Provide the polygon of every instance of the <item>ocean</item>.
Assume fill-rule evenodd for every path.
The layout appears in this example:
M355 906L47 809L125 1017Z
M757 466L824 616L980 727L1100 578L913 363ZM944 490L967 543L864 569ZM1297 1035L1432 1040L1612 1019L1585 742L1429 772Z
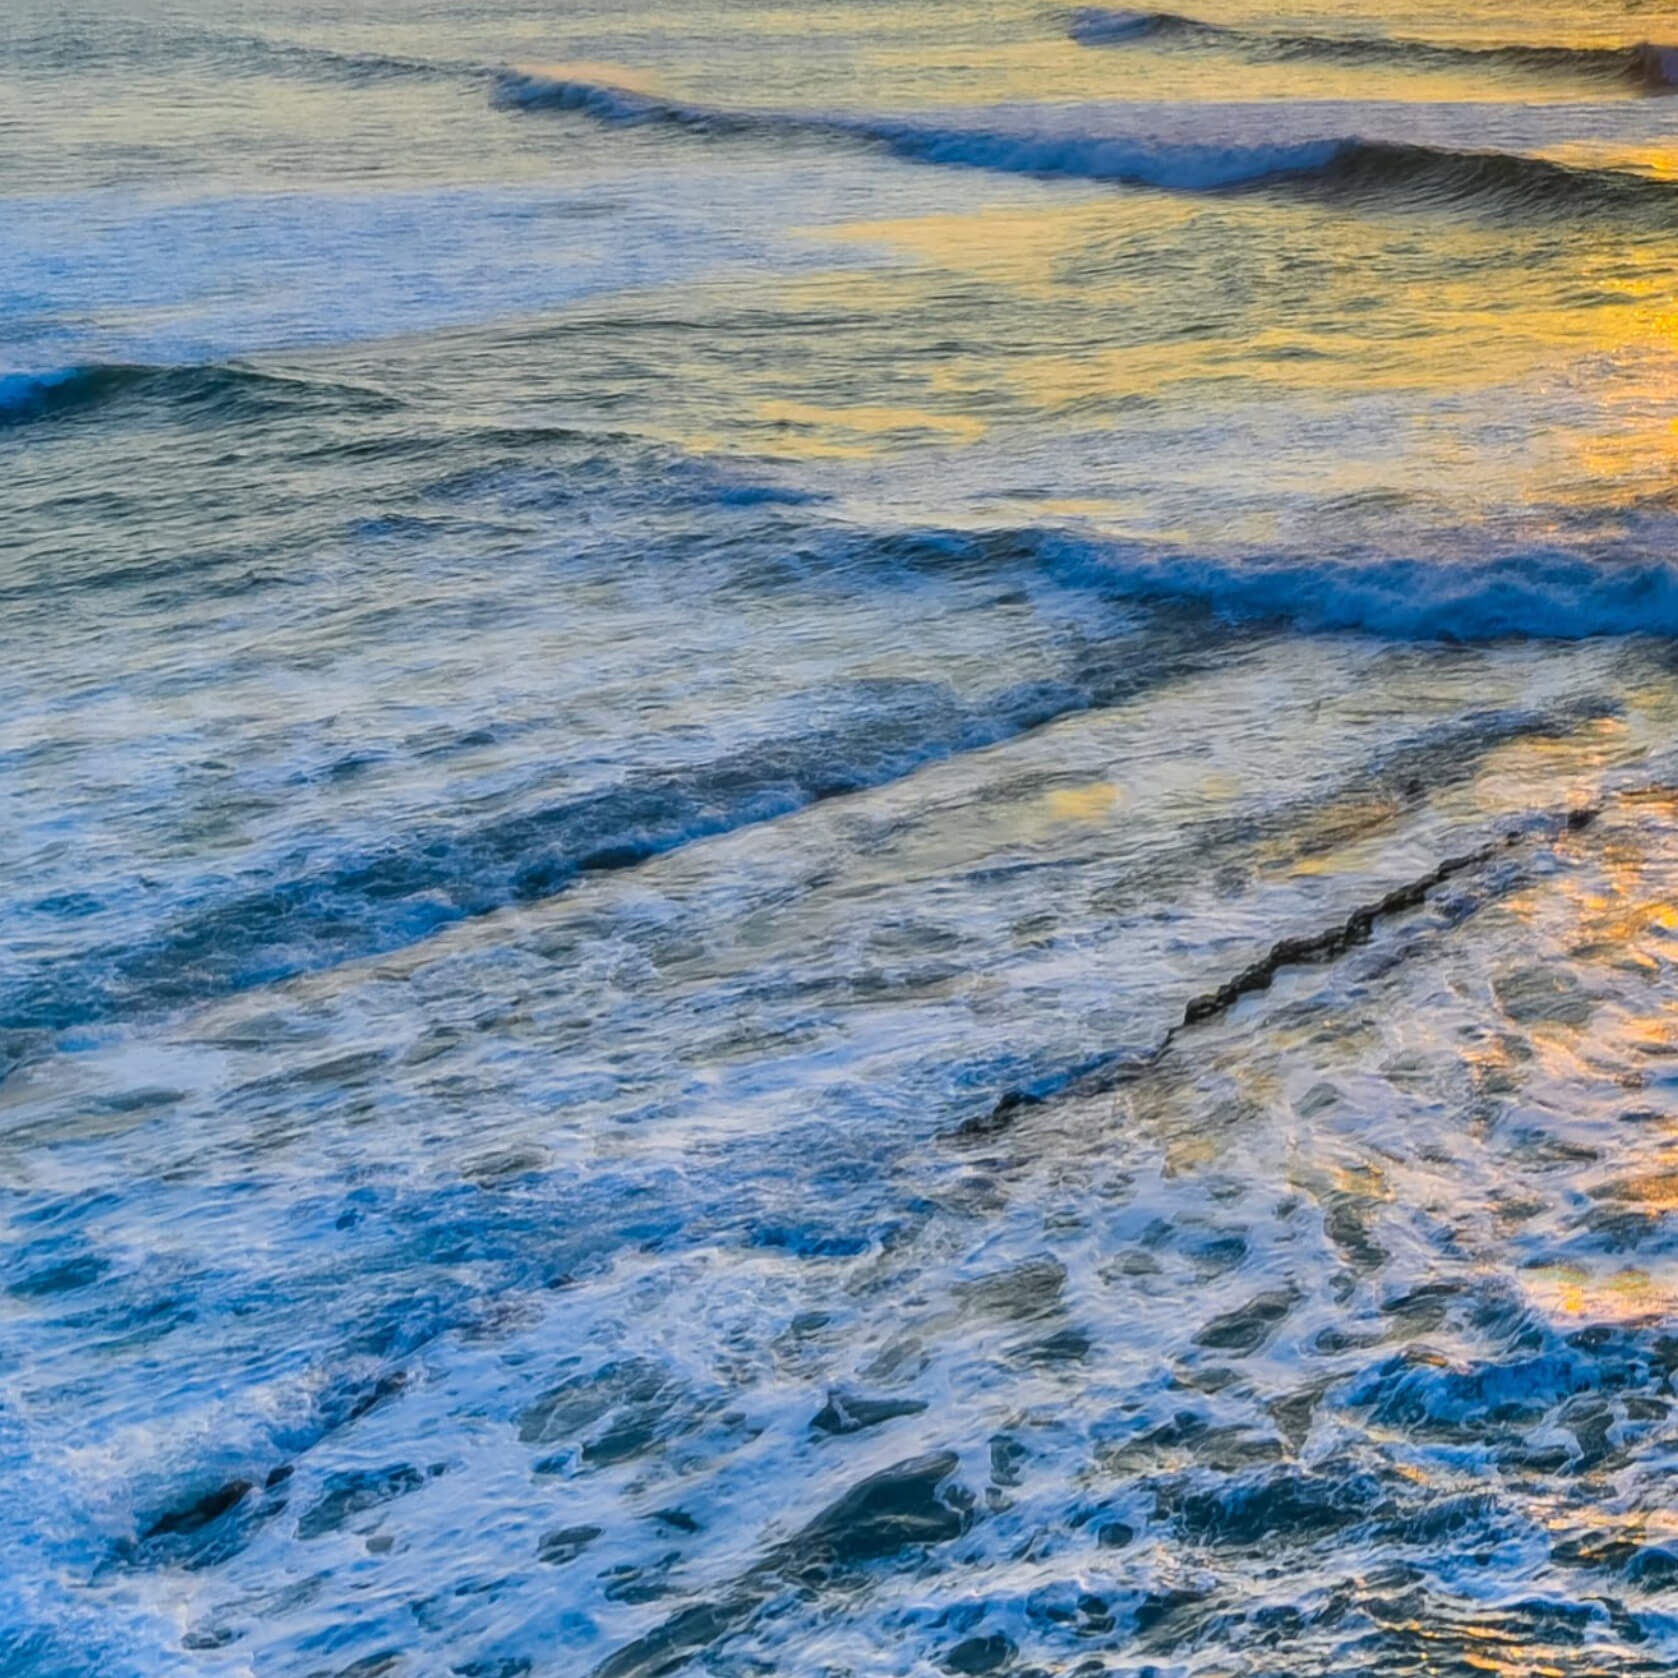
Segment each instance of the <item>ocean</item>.
M1678 337L1678 11L1660 1L1218 4L1194 17L1005 0L6 0L0 54L0 1675L151 1675L1235 1678L1670 1673L1678 1663Z

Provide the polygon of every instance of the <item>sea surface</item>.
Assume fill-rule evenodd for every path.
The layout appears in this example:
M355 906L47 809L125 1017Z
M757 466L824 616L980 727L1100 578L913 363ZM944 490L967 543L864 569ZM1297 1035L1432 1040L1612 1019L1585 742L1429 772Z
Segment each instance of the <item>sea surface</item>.
M0 12L0 1673L7 1678L657 1678L1320 1678L1668 1674L1678 1667L1678 19L1670 3L1209 3L1192 17L1000 0L6 0Z

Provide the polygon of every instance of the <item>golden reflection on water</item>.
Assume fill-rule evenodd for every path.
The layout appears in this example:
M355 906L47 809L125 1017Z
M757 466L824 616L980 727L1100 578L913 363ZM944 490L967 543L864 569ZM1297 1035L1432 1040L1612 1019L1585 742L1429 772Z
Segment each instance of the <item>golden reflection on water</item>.
M952 105L1013 102L1088 103L1121 100L1200 104L1231 101L1344 101L1348 96L1347 65L1303 56L1271 59L1233 44L1221 49L1136 40L1120 46L1084 46L1064 29L1076 7L1067 8L1061 30L1041 37L977 46L966 40L929 53L926 43L877 45L867 57L868 78L884 89L900 89L918 99ZM1359 99L1467 104L1510 100L1563 104L1602 91L1600 84L1502 67L1368 61L1354 67ZM1332 37L1348 33L1343 20L1330 16L1318 26L1290 24L1286 31ZM1274 11L1260 12L1252 19L1256 34L1281 33ZM1633 30L1578 44L1627 46L1638 37ZM1459 30L1428 31L1427 39L1449 41ZM1496 45L1509 38L1492 36L1476 44ZM1221 18L1228 8L1214 7L1210 15ZM1207 16L1207 9L1188 8L1197 17ZM1418 30L1405 32L1405 38L1421 38Z
M1048 815L1057 822L1085 824L1099 823L1110 817L1121 801L1120 787L1108 782L1097 782L1081 787L1051 789L1044 801Z
M1279 60L1232 43L1221 48L1142 40L1104 47L1081 45L1070 37L1071 18L1082 6L996 5L993 0L951 0L935 9L843 3L817 7L780 4L749 12L750 55L730 60L728 49L742 37L742 10L721 0L685 0L636 17L642 54L670 53L669 42L690 42L689 61L729 63L739 82L736 105L853 103L878 109L928 102L977 105L1012 100L1071 102L1106 100L1415 100L1468 103L1496 100L1548 103L1634 96L1601 80L1529 73L1507 65L1362 62L1350 66L1303 57ZM1523 6L1426 0L1408 6L1380 32L1399 39L1488 48L1513 42L1618 49L1646 40L1678 40L1678 20L1668 5L1584 7L1573 0ZM1180 7L1195 17L1255 33L1331 37L1371 32L1371 22L1340 5L1308 0L1281 13L1254 0Z
M1596 1323L1631 1323L1654 1319L1670 1314L1678 1303L1678 1270L1658 1277L1643 1269L1629 1268L1598 1276L1579 1266L1556 1266L1520 1272L1521 1289L1531 1304L1550 1317L1581 1319Z
M1070 264L1128 229L1155 235L1182 227L1202 212L1190 201L1150 193L1144 206L1115 190L1072 187L1073 201L1033 202L1005 198L972 211L849 222L827 232L841 241L889 245L934 268L969 273L1006 286L1020 298L1050 299L1066 288ZM1130 288L1133 301L1142 299L1149 282L1139 274ZM1102 288L1111 295L1111 281Z
M1545 808L1554 810L1590 806L1599 796L1604 772L1619 764L1634 761L1647 742L1642 719L1609 714L1554 735L1524 737L1503 744L1487 754L1484 767L1464 794L1465 813L1489 815L1515 808Z
M1634 147L1610 141L1581 140L1549 148L1544 155L1571 167L1620 169L1666 181L1678 181L1678 146L1659 143Z
M798 233L822 267L767 283L744 272L694 286L682 306L714 312L721 345L734 318L777 322L785 355L718 354L706 343L672 345L651 430L681 446L859 466L900 451L1007 450L1015 431L1094 438L1090 470L1038 511L1141 537L1278 547L1345 526L1351 540L1389 538L1383 504L1422 521L1519 519L1525 540L1568 539L1568 520L1623 521L1663 507L1678 491L1678 316L1667 233L1630 217L1555 221L1397 191L1337 199L1296 184L1214 195L917 167L899 177L919 187L846 200L852 218ZM1244 60L1239 53L1158 46L1095 50L1067 38L1066 19L959 4L932 21L856 6L753 14L762 56L700 82L661 65L651 37L643 62L562 62L549 72L675 96L718 109L914 111L935 103L982 125L992 105L1131 104L1130 128L1147 133L1147 101L1196 102L1250 112L1279 99L1278 132L1336 132L1350 76L1360 110L1391 98L1380 121L1405 134L1404 109L1579 100L1648 107L1613 86L1510 73ZM1406 15L1405 35L1471 44L1515 40L1626 46L1678 22L1652 11L1629 21L1559 5L1516 13L1431 6ZM1571 166L1609 166L1678 181L1678 150L1669 139L1633 142L1623 137L1551 146L1541 154ZM1275 14L1242 1L1212 9L1216 21L1274 30ZM1329 35L1349 27L1335 9L1305 10L1286 26ZM683 27L739 33L725 8L698 9ZM827 41L871 40L859 57L809 51ZM975 517L1018 515L1001 499L972 505ZM1174 423L1203 429L1168 446Z
M545 80L580 83L618 88L652 97L667 96L670 91L668 84L656 71L648 67L607 60L575 59L521 64L515 67L518 73Z
M903 441L928 436L959 442L974 442L986 432L985 422L967 415L938 413L914 408L879 405L830 407L812 403L773 399L758 404L758 418L777 428L777 439L784 454L854 457L864 456L881 440Z
M946 304L953 284L983 286L1010 323L1007 333L953 333L934 355L908 353L893 377L917 371L932 390L1007 418L1122 430L1160 411L1220 400L1249 406L1282 399L1310 410L1390 398L1410 412L1376 455L1356 447L1267 462L1273 485L1353 496L1396 490L1412 495L1483 479L1480 501L1604 509L1670 491L1678 480L1678 428L1671 406L1678 379L1678 324L1666 247L1649 239L1535 241L1531 259L1517 258L1523 235L1495 225L1398 208L1347 217L1321 205L1261 198L1203 200L1153 191L1065 187L1040 204L1007 199L974 210L849 223L811 237L880 250L911 265L904 278L930 308ZM1490 424L1489 394L1507 388L1515 412L1537 391L1550 423L1516 430ZM1157 282L1161 264L1182 269L1182 283L1163 295ZM1229 286L1228 250L1246 253L1238 284ZM1336 252L1298 271L1302 249ZM855 277L833 276L831 287L850 289Z

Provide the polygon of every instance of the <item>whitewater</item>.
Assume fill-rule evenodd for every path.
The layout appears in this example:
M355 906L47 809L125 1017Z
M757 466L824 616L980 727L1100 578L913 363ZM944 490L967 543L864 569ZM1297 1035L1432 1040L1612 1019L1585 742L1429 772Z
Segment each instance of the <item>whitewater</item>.
M1151 12L1012 1L743 8L697 0L14 3L0 36L0 1678L572 1677L1251 1678L1666 1673L1678 1660L1670 1470L1678 1434L1678 572L1675 11L1584 2Z

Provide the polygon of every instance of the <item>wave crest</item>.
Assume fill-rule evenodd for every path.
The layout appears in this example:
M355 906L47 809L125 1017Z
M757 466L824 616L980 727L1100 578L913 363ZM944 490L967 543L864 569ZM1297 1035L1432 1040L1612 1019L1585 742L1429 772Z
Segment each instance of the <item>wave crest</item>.
M805 118L768 113L735 112L684 104L618 85L509 69L496 79L495 102L504 108L574 111L615 126L665 125L711 132L742 132L793 129L819 130L841 126L817 117Z
M1149 39L1197 39L1212 40L1239 36L1239 32L1174 13L1086 7L1072 15L1067 32L1074 41L1087 46L1119 45Z
M586 876L627 869L691 843L894 781L938 760L991 746L1071 712L1119 703L1204 661L1220 662L1231 638L1220 622L1407 640L1461 642L1638 635L1678 639L1678 563L1655 560L1613 563L1554 553L1475 560L1209 557L1112 541L1074 529L1040 526L975 533L858 530L835 522L818 525L811 557L864 588L911 568L1036 574L1084 597L1090 626L1108 625L1100 654L1075 672L965 697L937 682L864 678L827 688L799 725L681 764L647 763L601 785L562 783L551 796L495 813L471 811L290 859L273 873L252 872L175 902L137 934L93 934L75 956L25 957L0 974L0 1070L62 1030L184 1005L424 940L445 924L564 891ZM43 899L28 911L56 922L99 910L76 898ZM1116 599L1154 609L1134 635L1102 604ZM1278 946L1276 963L1338 945L1322 941ZM1081 1078L1118 1064L1105 1056L1074 1069Z

